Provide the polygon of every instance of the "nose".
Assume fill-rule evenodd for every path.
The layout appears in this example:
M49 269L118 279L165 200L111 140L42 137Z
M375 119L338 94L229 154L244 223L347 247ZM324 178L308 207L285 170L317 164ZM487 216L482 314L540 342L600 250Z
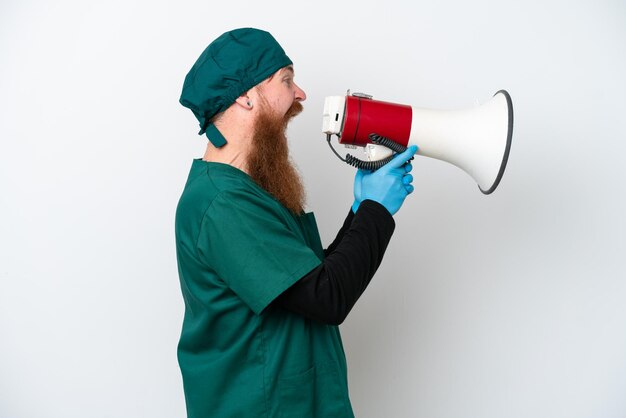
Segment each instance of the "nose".
M296 89L295 94L295 99L298 101L302 101L306 100L306 93L297 85L295 85Z

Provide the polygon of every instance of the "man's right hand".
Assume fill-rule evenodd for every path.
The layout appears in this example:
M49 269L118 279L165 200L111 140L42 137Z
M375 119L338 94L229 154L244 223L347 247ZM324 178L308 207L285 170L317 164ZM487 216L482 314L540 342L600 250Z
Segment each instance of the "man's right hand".
M414 177L409 173L413 166L408 162L414 155L417 151L417 146L412 145L405 151L397 155L388 163L379 169L373 172L365 170L358 170L355 177L354 190L354 194L355 200L351 210L356 213L361 202L365 200L372 200L382 204L392 216L400 209L407 195L413 192L414 188L411 183Z

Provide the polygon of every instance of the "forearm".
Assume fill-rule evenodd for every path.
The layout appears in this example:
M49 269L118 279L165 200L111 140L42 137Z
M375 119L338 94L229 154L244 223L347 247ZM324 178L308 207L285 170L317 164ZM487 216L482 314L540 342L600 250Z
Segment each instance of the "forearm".
M350 209L349 212L344 221L344 223L337 234L334 240L324 251L326 257L333 252L342 240L345 234L350 227L354 218L354 213L352 209Z
M274 303L283 308L315 320L330 324L337 325L343 322L358 299L362 295L380 264L395 227L395 222L387 210L377 202L364 201L349 223L350 214L344 224L345 232L338 234L338 239L329 247L327 256L321 265L306 275L276 299Z

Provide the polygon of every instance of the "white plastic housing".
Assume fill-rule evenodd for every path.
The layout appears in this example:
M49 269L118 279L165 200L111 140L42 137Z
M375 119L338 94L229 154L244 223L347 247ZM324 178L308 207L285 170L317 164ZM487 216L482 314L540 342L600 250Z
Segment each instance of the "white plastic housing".
M367 144L365 147L365 152L368 161L378 161L388 157L392 155L393 151L385 146L373 144Z
M325 98L323 116L323 123L322 132L325 134L337 135L341 133L344 114L345 106L345 96L329 96Z

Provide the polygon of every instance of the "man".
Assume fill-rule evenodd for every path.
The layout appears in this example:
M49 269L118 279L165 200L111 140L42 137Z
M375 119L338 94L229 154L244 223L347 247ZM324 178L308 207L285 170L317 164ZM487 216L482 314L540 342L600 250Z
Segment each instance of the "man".
M414 146L374 173L357 171L354 189L355 201L335 241L324 251L312 213L304 213L304 190L297 172L289 158L286 131L287 122L301 110L306 94L294 81L294 65L271 34L257 29L243 28L224 33L208 46L186 76L180 102L192 110L209 142L203 159L194 160L176 213L176 239L180 281L185 304L185 315L177 354L183 378L188 418L229 417L354 417L348 394L346 362L338 327L365 289L380 264L395 225L392 217L412 190L409 160L416 150Z

